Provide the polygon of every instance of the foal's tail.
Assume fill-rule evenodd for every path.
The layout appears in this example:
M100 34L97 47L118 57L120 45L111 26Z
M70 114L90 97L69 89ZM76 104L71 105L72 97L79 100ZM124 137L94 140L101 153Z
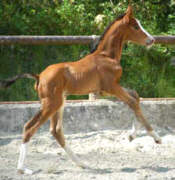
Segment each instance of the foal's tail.
M7 88L11 86L12 84L16 82L16 80L23 78L28 78L37 80L36 81L35 88L36 90L39 83L39 75L38 75L27 73L23 74L22 74L14 76L14 77L3 80L0 80L0 89L3 88Z

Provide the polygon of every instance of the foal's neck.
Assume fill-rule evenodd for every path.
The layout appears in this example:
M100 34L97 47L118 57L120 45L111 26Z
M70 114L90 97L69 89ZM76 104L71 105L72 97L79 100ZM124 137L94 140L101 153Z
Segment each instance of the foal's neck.
M107 56L111 58L116 60L116 61L120 62L122 51L123 46L124 42L124 36L121 30L116 31L115 33L113 32L110 34L109 35L107 34L99 45L96 52L98 54L102 54Z

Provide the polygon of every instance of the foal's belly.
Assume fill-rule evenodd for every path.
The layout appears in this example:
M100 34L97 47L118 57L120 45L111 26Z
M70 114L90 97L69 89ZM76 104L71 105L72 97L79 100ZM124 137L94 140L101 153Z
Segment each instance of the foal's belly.
M82 79L71 81L68 82L66 87L66 91L68 94L77 95L81 95L88 94L92 92L96 92L100 91L100 83L98 79L93 79L93 78L90 80L84 80Z

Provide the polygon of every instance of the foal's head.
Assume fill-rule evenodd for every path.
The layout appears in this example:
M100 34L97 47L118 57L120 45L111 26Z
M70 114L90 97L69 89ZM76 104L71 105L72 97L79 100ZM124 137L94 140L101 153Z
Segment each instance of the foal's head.
M154 42L155 41L153 37L147 32L145 31L138 20L134 18L133 13L132 7L130 6L129 5L125 15L124 16L121 21L122 21L123 28L122 28L125 34L125 41L131 41L137 44L148 46L151 46Z

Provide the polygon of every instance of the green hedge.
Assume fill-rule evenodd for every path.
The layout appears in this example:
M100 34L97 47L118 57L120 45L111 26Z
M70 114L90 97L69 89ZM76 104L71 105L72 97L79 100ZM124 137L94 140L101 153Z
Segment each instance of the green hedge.
M0 0L0 35L83 35L102 34L106 26L117 16L126 10L128 2L124 0L120 1L116 0L97 0L95 1L89 0L14 0ZM149 50L143 47L130 44L124 47L122 56L123 76L120 83L125 87L128 87L137 90L141 97L175 97L175 68L171 64L171 60L175 55L175 51L174 47L155 45ZM77 45L69 46L29 46L16 45L6 46L4 45L0 47L0 79L6 78L18 74L25 72L38 73L50 64L68 61L74 61L79 59L90 52L90 47ZM133 0L133 6L135 11L135 15L141 22L144 27L152 34L175 35L175 7L172 1L168 0L166 1L144 0L144 2L137 0ZM0 101L10 101L37 100L37 95L33 88L34 81L25 79L19 81L10 88L5 90L0 90ZM95 17L100 14L104 16L103 22L99 26L95 21ZM69 99L82 98L87 98L87 96L70 96Z

